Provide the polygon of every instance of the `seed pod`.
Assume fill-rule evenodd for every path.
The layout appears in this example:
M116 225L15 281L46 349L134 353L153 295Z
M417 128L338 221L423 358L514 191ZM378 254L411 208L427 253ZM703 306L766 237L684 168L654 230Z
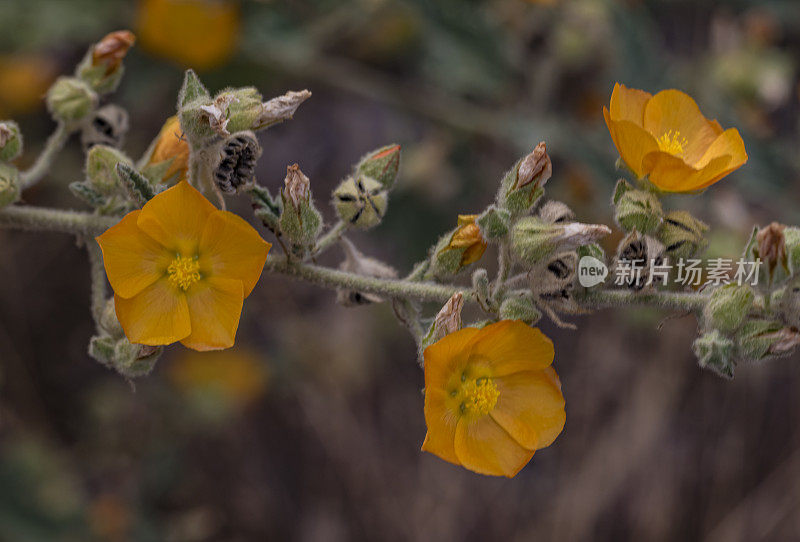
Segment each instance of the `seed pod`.
M531 209L544 192L543 187L552 174L552 163L546 151L546 143L541 141L532 152L521 159L503 178L497 201L500 206L510 211L513 216L519 216Z
M544 300L566 299L571 297L577 271L578 257L576 251L566 251L554 255L536 265L528 274L531 291L538 297Z
M315 207L311 195L309 179L303 174L298 165L287 166L287 173L281 195L283 209L279 221L280 230L285 234L292 244L303 248L312 246L319 235L322 225L322 217Z
M656 236L665 247L667 256L674 260L690 258L704 250L708 243L704 236L709 227L686 211L678 210L666 214Z
M46 101L48 109L55 119L65 122L79 121L83 119L97 106L98 96L86 83L79 79L71 77L60 77L50 88L46 97Z
M379 224L385 214L388 202L388 194L381 184L372 178L363 176L351 177L344 180L335 190L333 194L333 204L340 219L362 229L369 229Z
M235 133L222 142L219 153L219 160L213 172L216 184L223 193L231 194L237 192L253 183L256 163L262 152L261 148L254 134L248 131Z
M0 122L0 161L9 162L17 158L22 153L23 145L23 138L17 123L11 120Z
M81 142L85 151L96 145L104 145L110 147L121 148L124 137L129 130L129 120L127 111L119 106L110 104L95 110L84 122L81 133Z
M717 330L713 330L705 333L695 340L693 344L693 351L698 360L699 365L703 368L710 370L725 378L732 378L736 364L733 358L734 352L734 344L732 340L724 336Z
M559 201L553 200L548 200L538 211L538 216L545 222L551 224L564 224L574 222L575 214L567 205Z
M667 260L664 246L657 240L652 237L643 235L634 230L623 239L618 247L615 265L615 272L622 266L632 270L631 274L626 274L622 279L628 288L638 291L643 289L650 283L665 282L665 277L655 277L650 281L651 266L666 266Z

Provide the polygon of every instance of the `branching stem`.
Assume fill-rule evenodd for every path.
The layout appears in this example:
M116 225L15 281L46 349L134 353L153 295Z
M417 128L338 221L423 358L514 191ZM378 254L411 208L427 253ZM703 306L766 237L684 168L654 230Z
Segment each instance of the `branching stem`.
M34 163L28 170L21 172L20 176L21 190L27 189L33 186L46 175L50 168L55 157L63 147L73 130L64 123L59 121L54 131L48 139L42 151Z

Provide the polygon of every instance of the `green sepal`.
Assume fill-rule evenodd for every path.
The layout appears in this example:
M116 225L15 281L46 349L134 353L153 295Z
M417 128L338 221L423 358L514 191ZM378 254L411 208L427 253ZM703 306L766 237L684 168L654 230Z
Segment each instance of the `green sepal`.
M508 234L511 222L511 214L508 210L499 208L495 205L491 205L476 219L476 223L480 228L482 236L488 241L492 241L504 238Z
M150 183L147 178L127 164L122 163L118 163L116 168L123 185L132 199L138 204L142 206L155 196L155 192L153 187Z

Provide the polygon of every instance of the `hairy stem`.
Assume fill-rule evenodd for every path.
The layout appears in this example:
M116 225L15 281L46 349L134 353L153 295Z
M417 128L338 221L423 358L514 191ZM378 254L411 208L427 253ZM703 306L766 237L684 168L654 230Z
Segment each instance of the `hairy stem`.
M708 296L702 294L679 292L665 292L661 291L647 292L636 292L629 290L595 289L587 291L581 295L576 297L576 301L582 306L588 309L598 309L633 305L661 307L667 309L691 312L699 312L705 305Z
M347 230L348 224L344 221L340 220L328 230L317 242L312 254L316 256L322 253L335 243L338 242L342 235Z
M511 260L508 247L506 243L502 243L498 248L498 270L492 294L492 300L498 304L507 289L507 282L512 266Z
M88 236L97 235L116 224L119 220L118 218L100 216L89 213L20 205L13 205L0 210L0 228L36 231L57 231Z
M103 262L102 254L98 245L94 239L87 239L87 251L89 255L91 283L91 308L93 317L95 324L99 329L105 307L107 295L106 280L106 274Z
M34 163L28 170L21 172L20 178L21 184L21 189L24 190L33 186L46 175L50 168L55 157L65 144L72 130L63 122L59 122L54 131L48 139L42 151Z

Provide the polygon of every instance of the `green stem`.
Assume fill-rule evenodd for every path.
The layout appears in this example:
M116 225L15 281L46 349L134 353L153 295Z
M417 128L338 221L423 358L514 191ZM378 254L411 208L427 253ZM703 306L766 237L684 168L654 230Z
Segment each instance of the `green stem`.
M32 166L27 170L22 172L20 178L22 191L35 185L49 170L55 157L65 144L72 130L63 122L59 122L54 131L48 139L44 148Z
M91 309L95 325L99 328L105 308L107 295L106 280L106 274L103 262L102 254L96 241L92 239L87 239L87 251L89 255L91 283Z
M339 240L348 227L348 223L344 221L340 220L318 240L312 254L316 256L322 253Z
M508 247L506 243L501 243L498 248L498 270L492 294L492 300L499 305L499 302L507 289L507 282L512 266Z
M698 312L704 307L708 297L702 294L678 292L668 292L658 291L645 293L623 290L597 289L599 290L588 290L583 294L576 297L576 301L582 306L589 309L598 309L632 305L661 307L666 309L679 310L690 312Z
M93 236L101 233L119 222L118 218L94 215L89 213L20 205L13 205L0 210L0 228L36 231L55 231L88 236Z
M456 286L417 282L395 279L384 279L357 275L342 271L311 264L306 264L288 260L283 256L268 257L264 270L285 275L330 288L353 290L391 297L412 298L423 301L435 301L443 303L449 299L455 293L460 291L464 292L465 300L474 300L474 294L471 290Z

